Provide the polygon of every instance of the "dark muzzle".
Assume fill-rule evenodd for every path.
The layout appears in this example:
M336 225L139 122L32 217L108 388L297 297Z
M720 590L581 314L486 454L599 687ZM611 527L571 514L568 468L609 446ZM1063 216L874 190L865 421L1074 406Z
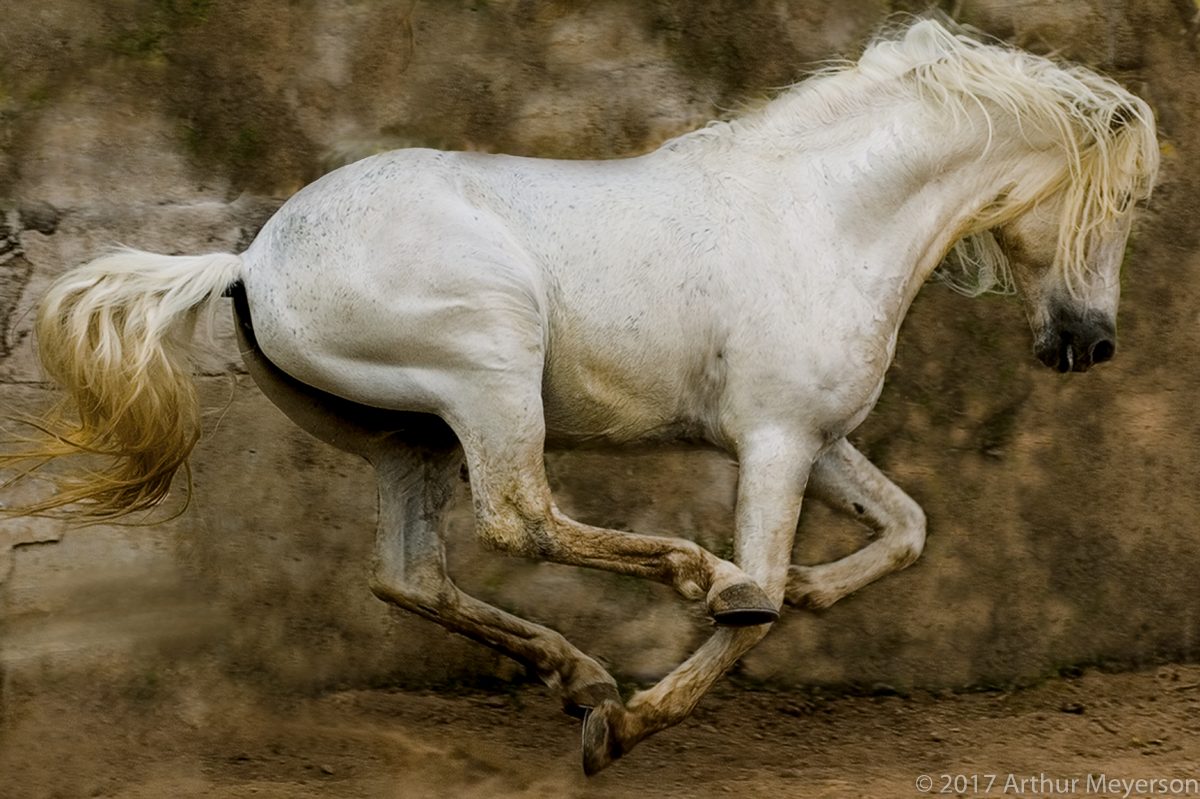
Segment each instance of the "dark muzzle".
M1035 354L1043 364L1060 372L1085 372L1093 365L1111 360L1115 353L1115 326L1107 317L1097 314L1082 316L1063 313L1057 315L1053 323L1038 337L1034 347Z

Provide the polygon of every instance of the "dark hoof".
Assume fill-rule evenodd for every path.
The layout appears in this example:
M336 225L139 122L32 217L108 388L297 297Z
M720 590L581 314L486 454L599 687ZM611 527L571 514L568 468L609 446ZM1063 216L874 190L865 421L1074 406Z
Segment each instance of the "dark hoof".
M716 623L723 626L742 627L772 623L780 617L778 610L762 590L755 583L740 583L726 588L709 602L709 612Z
M575 692L570 696L563 695L563 711L574 718L583 719L594 708L598 707L603 701L611 701L621 704L620 694L615 684L606 682L599 682L590 684Z
M619 702L606 700L585 715L582 732L582 762L584 773L589 777L598 773L623 755L624 750L616 736L614 722L623 709Z

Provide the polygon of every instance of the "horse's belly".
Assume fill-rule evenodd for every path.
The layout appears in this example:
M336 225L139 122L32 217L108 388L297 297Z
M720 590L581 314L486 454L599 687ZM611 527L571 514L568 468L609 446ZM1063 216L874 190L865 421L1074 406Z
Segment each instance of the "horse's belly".
M670 406L651 394L624 390L615 382L605 382L602 376L596 376L544 386L543 399L548 439L560 445L593 443L602 444L619 444L650 441L661 441L696 435L695 425L679 419Z
M684 442L708 439L715 424L716 393L701 371L687 361L666 357L652 349L644 351L576 351L565 354L552 343L543 378L543 402L548 439L557 444L614 444Z

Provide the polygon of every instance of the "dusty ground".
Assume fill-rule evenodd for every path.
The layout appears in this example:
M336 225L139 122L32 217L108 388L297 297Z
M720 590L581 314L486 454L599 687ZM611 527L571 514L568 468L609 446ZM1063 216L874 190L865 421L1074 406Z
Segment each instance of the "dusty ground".
M1035 779L1079 779L1077 796L1123 796L1125 791L1088 791L1087 774L1123 779L1200 778L1200 666L1176 666L1125 674L1084 673L1016 692L840 698L759 690L728 684L708 698L690 721L643 744L624 760L589 782L578 772L578 724L559 712L548 692L532 688L506 694L348 690L300 700L266 702L231 689L159 684L151 679L115 686L62 683L52 692L41 682L36 696L10 685L0 741L0 794L6 797L247 797L285 799L312 797L606 797L615 796L917 797L916 779L927 774L942 795L1055 796L1063 789ZM1187 796L1144 786L1130 796Z

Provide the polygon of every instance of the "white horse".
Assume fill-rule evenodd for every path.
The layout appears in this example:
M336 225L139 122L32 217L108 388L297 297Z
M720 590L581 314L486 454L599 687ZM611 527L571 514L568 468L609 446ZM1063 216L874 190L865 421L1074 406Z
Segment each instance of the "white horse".
M923 21L874 42L856 64L827 69L753 113L673 139L646 156L601 162L570 162L416 149L379 154L330 173L289 199L244 253L172 257L122 250L62 276L41 304L37 333L46 370L67 390L81 422L56 411L43 421L50 443L15 457L56 456L78 450L112 456L110 471L89 474L31 511L87 500L80 510L104 517L154 505L200 435L188 358L191 322L232 288L247 362L263 390L304 428L374 463L379 477L379 524L371 588L378 596L531 665L584 720L584 767L593 774L649 735L683 720L714 681L766 634L783 603L822 608L918 558L926 536L923 510L846 440L880 395L902 320L919 289L955 244L985 281L1013 281L1024 297L1038 359L1061 371L1082 371L1113 356L1121 260L1135 200L1147 197L1158 166L1154 122L1147 105L1109 79ZM441 538L444 509L465 457L479 538L503 552L657 579L706 604L718 627L710 639L664 680L624 701L607 671L557 634L463 594L447 576ZM582 525L557 510L544 474L543 448L586 443L625 444L681 439L706 442L735 456L740 466L732 563L682 538L639 535ZM873 543L841 560L808 568L789 564L805 487L879 532Z

